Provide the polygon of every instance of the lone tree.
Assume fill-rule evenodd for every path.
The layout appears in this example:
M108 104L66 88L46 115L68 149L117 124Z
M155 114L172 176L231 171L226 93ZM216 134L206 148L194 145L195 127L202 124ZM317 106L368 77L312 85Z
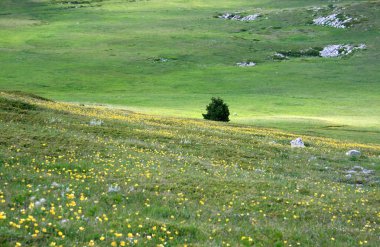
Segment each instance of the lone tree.
M228 105L224 103L224 102L221 98L217 97L219 98L212 97L211 99L211 103L206 107L207 112L206 114L202 114L204 118L204 119L216 121L221 121L228 122L229 120L229 114L230 116Z

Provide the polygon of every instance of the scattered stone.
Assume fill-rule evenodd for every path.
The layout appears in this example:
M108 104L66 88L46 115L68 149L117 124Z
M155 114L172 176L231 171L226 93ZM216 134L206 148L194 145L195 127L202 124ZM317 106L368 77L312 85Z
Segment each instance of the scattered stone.
M240 15L236 14L225 13L225 14L218 15L218 18L232 20L238 20L242 17Z
M81 220L88 222L91 220L89 218L84 216L83 214L81 217Z
M316 25L324 26L328 26L336 28L347 28L351 23L354 19L352 18L339 13L335 13L328 16L323 17L319 17L313 20L313 23Z
M257 19L259 16L260 18L260 14L252 14L254 15L249 15L244 17L239 20L241 21L253 21Z
M352 183L359 184L369 183L372 181L373 183L373 177L370 175L374 174L374 170L372 170L366 169L360 166L355 166L348 170L346 172L345 178Z
M93 119L88 123L92 126L100 126L104 124L105 123L101 120Z
M163 62L161 63L167 62L170 60L166 58L158 57L160 58L153 58L153 61L156 62Z
M59 222L62 224L68 223L70 221L67 219L63 219Z
M301 50L297 50L279 51L272 56L273 59L278 60L284 60L289 58L290 57L323 57L328 58L335 57L346 56L352 53L357 50L361 50L366 49L366 45L364 44L354 45L342 44L339 44L335 45L329 45L323 48L321 47L314 47Z
M244 16L242 16L237 13L237 14L226 13L224 14L218 15L218 18L230 20L247 21L253 21L257 19L257 18L261 16L260 14L255 14Z
M366 45L364 44L356 45L344 45L340 44L338 45L331 45L324 47L322 51L320 51L320 56L323 57L335 57L344 56L348 55L357 50L361 50L366 49Z
M308 162L310 162L318 159L316 158L318 157L312 156L308 159Z
M51 185L52 188L55 188L60 187L60 184L59 184L55 182L54 181Z
M297 138L297 139L291 141L290 143L292 148L303 148L305 147L304 143L301 138Z
M35 207L39 207L43 205L46 201L46 199L45 198L41 198L41 199L37 201L34 203Z
M117 185L113 186L111 184L108 189L108 193L117 192L118 192L122 189Z
M361 154L361 152L357 150L348 150L350 151L346 152L346 155L349 156L360 156Z
M129 192L134 192L135 191L135 187L133 186L129 187L129 191L128 189Z
M352 169L347 171L346 173L351 174L364 174L366 175L374 173L374 171L373 170L369 170L364 168L360 166L354 166Z
M189 145L192 143L191 140L185 138L181 138L180 144Z
M351 170L346 171L346 173L345 177L347 181L347 182L356 184L357 185L362 185L365 183L371 183L375 182L376 184L376 180L374 180L373 174L375 173L374 170L372 170L366 169L360 166L355 166L350 169Z
M273 55L273 59L279 60L283 60L288 59L288 57L281 53L278 52Z
M240 62L235 64L238 66L241 67L252 67L256 66L256 63L252 62Z

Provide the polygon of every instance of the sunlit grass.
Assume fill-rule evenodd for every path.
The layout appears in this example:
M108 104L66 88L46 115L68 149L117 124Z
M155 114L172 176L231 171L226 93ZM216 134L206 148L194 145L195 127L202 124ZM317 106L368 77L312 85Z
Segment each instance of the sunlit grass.
M303 135L306 149L290 149L289 141L299 136L282 131L191 119L155 116L98 106L85 106L48 101L21 93L1 92L0 97L0 144L0 245L5 246L158 246L265 246L328 245L341 246L376 245L379 232L379 167L380 145L338 141L334 139ZM373 172L348 178L347 171L357 164ZM361 150L363 156L352 158L345 155L346 151L353 148Z

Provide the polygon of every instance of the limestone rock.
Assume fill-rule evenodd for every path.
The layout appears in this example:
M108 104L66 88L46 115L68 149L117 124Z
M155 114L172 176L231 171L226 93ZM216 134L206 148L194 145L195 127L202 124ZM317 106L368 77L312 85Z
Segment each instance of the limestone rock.
M236 64L237 66L242 67L252 67L256 66L256 63L252 62L240 62Z
M340 44L336 45L329 45L325 47L324 47L322 51L320 51L320 56L323 57L336 57L345 56L350 54L357 50L361 50L366 49L366 45L365 44L355 45L347 45Z
M360 156L361 154L361 152L357 150L348 150L350 151L346 152L346 155L349 156Z
M301 138L297 138L297 139L291 141L290 143L292 148L301 148L299 147L303 148L305 147L304 143Z
M244 16L239 15L241 14L235 13L237 14L226 13L218 16L218 18L230 20L245 21L253 21L257 19L257 18L261 16L260 14L255 14Z
M314 25L328 26L336 28L341 28L343 29L348 27L353 20L353 18L342 15L342 14L335 13L328 16L320 17L319 17L313 20Z

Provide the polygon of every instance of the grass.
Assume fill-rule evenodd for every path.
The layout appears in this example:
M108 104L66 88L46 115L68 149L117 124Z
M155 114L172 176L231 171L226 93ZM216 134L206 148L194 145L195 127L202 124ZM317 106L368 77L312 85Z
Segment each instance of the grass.
M26 93L3 91L0 95L0 228L0 246L213 246L377 246L380 231L379 190L380 145L338 141L333 139L302 135L306 148L298 149L290 148L289 141L299 136L287 132L236 124L212 122L203 120L155 116L99 106L59 103ZM358 165L374 171L367 175L359 173L347 178L347 171ZM363 152L360 157L347 157L344 152L354 148Z
M332 13L330 2L315 0L293 0L285 1L263 0L189 1L181 0L121 1L1 0L0 6L0 132L0 246L7 246L299 246L377 246L380 231L379 190L380 137L379 30L379 0L366 1L342 0L333 4L347 15L357 18L355 25L345 30L311 25L312 18ZM365 43L368 48L343 58L300 57L282 61L272 60L277 51L295 51L341 43L357 44ZM217 123L199 120L212 96L220 96L230 105L231 123ZM256 22L240 22L214 18L216 14L235 11L263 14ZM301 135L307 148L293 150L288 143ZM373 172L367 174L357 172L350 177L347 171L358 165ZM360 157L347 157L344 152L355 148L363 152ZM252 68L239 68L236 62L253 61L258 65ZM316 12L311 7L323 7Z
M339 8L344 7L343 13L358 18L358 23L348 29L338 29L309 25L310 21L316 16L327 15L332 11L328 3L321 1L276 1L272 0L248 1L164 1L160 0L144 1L93 1L89 4L68 4L63 1L15 1L5 0L0 2L0 65L0 89L27 91L60 101L109 104L143 112L169 116L186 116L201 119L201 114L212 96L221 96L230 106L231 112L236 114L230 117L234 123L258 124L268 127L276 127L302 134L316 134L350 141L379 143L380 90L379 77L379 1L340 1L333 4ZM299 50L339 43L366 44L369 48L345 58L331 59L312 57L295 58L285 61L273 61L272 56L276 51ZM262 14L262 18L252 22L231 21L214 18L215 14L235 11ZM235 63L247 60L257 61L258 66L253 68L238 68ZM319 6L325 8L314 13L310 8ZM158 62L159 58L166 58L168 62ZM272 120L281 118L280 124ZM332 129L327 126L342 126Z

